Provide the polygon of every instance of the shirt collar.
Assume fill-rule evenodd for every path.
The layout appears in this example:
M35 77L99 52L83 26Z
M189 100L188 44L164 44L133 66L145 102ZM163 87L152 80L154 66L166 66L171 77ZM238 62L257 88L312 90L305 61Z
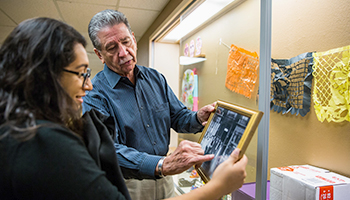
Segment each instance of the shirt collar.
M120 81L121 77L120 75L113 71L105 64L104 63L104 67L103 71L107 79L107 81L112 88L114 88L117 84ZM144 77L144 73L142 68L137 65L135 65L134 71L136 79L137 80L138 78L142 78Z

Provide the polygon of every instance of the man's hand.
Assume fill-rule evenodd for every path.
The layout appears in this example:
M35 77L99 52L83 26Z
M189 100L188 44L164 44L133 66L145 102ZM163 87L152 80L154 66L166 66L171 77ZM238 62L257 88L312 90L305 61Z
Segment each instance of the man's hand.
M213 103L209 105L207 105L201 108L197 113L197 118L203 126L206 124L208 119L210 115L215 109L216 102Z
M204 162L207 161L211 160L215 157L214 156L213 154L204 155L204 150L201 149L201 145L195 142L187 141L189 140L183 140L179 145L172 154L166 157L163 163L163 175L171 175L178 174L188 169L194 165L199 166Z

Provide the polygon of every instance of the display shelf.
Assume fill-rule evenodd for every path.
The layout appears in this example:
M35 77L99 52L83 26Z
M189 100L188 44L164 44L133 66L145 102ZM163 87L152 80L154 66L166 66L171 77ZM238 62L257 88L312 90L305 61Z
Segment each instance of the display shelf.
M205 61L206 59L204 54L199 55L194 57L183 56L180 56L180 65L189 65Z
M195 183L196 186L199 187L204 184L200 178L191 178L191 170L188 170L180 174L174 175L173 174L173 179L175 187L175 191L177 195L181 195L187 193L189 193L191 190L192 185L186 186L181 186L179 182L181 178L182 178L190 182L196 180Z

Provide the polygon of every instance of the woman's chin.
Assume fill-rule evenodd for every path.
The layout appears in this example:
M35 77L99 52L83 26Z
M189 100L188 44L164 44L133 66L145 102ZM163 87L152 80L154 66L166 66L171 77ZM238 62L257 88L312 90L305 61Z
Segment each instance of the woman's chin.
M78 101L77 101L73 107L72 109L76 110L78 112L82 113L82 103Z

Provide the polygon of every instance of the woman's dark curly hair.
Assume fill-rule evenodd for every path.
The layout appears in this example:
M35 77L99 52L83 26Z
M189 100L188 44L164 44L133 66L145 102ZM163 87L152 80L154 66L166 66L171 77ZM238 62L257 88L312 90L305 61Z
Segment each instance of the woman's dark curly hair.
M78 133L81 126L81 113L74 109L75 102L60 84L59 80L63 69L75 60L76 56L74 50L75 44L81 44L86 47L86 39L72 27L58 20L47 18L34 18L22 22L11 32L2 45L0 51L0 129L5 126L10 128L3 137L9 133L20 139L25 140L34 136L37 129L36 120L41 119L57 123L65 126Z

